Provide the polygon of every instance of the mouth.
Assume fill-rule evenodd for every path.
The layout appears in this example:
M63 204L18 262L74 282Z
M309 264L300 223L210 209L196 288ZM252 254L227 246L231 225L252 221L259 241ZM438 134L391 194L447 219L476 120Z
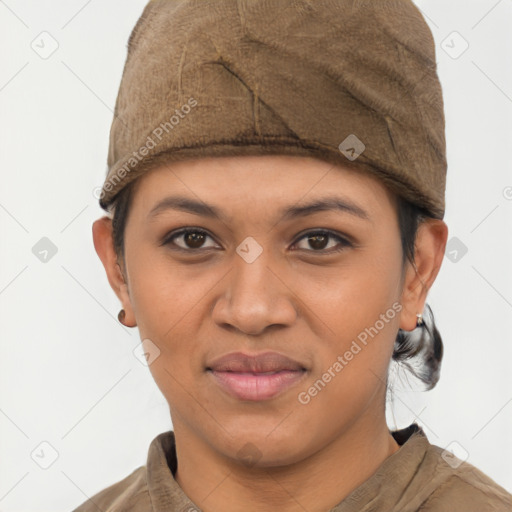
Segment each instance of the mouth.
M241 400L254 401L268 400L275 397L295 385L303 379L308 370L303 364L276 352L270 352L254 355L244 354L239 352L228 354L208 364L206 370L213 378L214 382L230 395Z

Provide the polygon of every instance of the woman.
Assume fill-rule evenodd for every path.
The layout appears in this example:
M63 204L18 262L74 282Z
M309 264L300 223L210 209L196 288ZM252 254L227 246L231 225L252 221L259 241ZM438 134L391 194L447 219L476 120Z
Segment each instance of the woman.
M169 404L173 430L160 434L150 443L147 464L91 498L75 510L186 511L425 511L510 510L512 495L477 469L431 444L418 424L390 432L385 420L385 396L391 359L407 363L419 358L424 364L415 374L430 388L437 384L443 345L425 301L443 260L448 230L443 220L446 167L443 108L432 37L419 11L408 1L365 2L316 0L240 1L154 0L149 3L131 35L111 133L109 167L99 204L110 214L93 223L94 245L122 307L118 318L125 326L138 327L151 374Z

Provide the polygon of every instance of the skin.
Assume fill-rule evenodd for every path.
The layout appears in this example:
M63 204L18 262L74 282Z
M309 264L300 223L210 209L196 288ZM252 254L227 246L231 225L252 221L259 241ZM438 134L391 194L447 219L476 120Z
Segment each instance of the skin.
M150 339L161 352L148 368L168 402L176 438L178 465L176 480L191 500L207 512L244 510L249 502L253 511L325 511L335 506L376 471L385 459L400 449L388 431L385 416L385 397L387 373L398 328L410 331L416 327L416 314L424 309L426 297L442 264L448 231L444 221L432 220L422 224L417 234L415 265L402 266L402 252L395 197L379 180L365 173L310 158L286 156L216 157L175 163L152 170L138 179L125 233L125 264L119 265L113 245L111 220L107 215L93 223L94 244L111 285L126 312L125 323L139 328L141 339ZM205 370L208 360L235 351L258 353L273 349L308 366L302 381L274 398L263 401L243 401L226 394ZM364 329L372 325L397 302L403 307L307 405L296 398L323 375ZM328 195L351 200L367 212L368 220L338 210L318 211L306 216L283 220L278 213L285 207L299 205ZM162 198L177 194L216 206L224 216L222 220L170 209L148 221L148 213ZM202 244L191 244L182 234L166 245L160 245L167 235L181 228L200 228L208 232ZM235 250L250 235L263 250L257 259L249 264ZM353 243L351 247L333 236L314 246L304 234L326 228ZM253 454L249 462L241 457L246 453Z

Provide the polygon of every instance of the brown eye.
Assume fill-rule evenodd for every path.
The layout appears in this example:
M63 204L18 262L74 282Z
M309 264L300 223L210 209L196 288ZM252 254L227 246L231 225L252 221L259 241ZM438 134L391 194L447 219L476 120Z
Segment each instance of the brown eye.
M188 232L184 234L184 241L187 246L193 248L198 248L202 246L206 237L207 236L202 233L194 232Z
M205 242L208 238L212 239L210 235L204 231L197 229L189 229L187 230L182 230L165 239L162 245L175 245L181 249L185 250L190 249L192 250L197 249L215 247L213 246L204 246ZM182 243L176 243L179 239Z
M310 246L316 249L325 249L326 246L329 239L329 235L321 234L319 235L312 235L308 236L308 242Z
M300 249L304 249L313 252L336 252L352 245L350 242L340 236L328 231L318 231L314 232L310 232L303 236L299 241L304 240L306 241L307 247L299 247ZM334 250L326 250L329 244L329 240L340 242L330 246L329 249L335 248ZM336 246L339 246L337 250Z

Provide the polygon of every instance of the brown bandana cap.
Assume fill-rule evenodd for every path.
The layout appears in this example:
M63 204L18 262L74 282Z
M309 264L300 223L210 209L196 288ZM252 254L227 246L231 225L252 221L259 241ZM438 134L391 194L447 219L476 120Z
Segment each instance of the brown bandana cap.
M443 219L445 210L446 162L445 125L442 92L436 69L435 45L431 32L418 8L408 0L152 0L145 8L131 35L111 129L107 174L100 196L100 206L106 210L123 187L155 166L174 161L216 156L267 155L278 154L315 157L332 163L372 173L402 197L423 208L434 218Z

